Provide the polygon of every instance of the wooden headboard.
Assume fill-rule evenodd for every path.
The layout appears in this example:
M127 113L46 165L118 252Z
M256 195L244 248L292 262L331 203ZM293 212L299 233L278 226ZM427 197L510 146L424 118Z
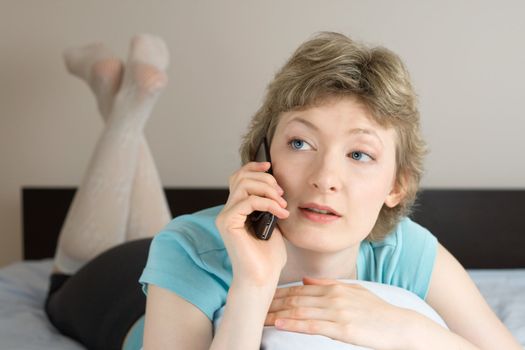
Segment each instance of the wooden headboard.
M525 190L477 190L433 189L422 191L419 196L418 203L412 217L416 221L430 230L444 246L448 248L466 268L525 268L525 194ZM66 214L75 192L75 188L22 188L24 259L39 259L53 257L58 235ZM223 188L166 188L166 194L173 216L189 213L208 207L224 203L227 198L228 190Z

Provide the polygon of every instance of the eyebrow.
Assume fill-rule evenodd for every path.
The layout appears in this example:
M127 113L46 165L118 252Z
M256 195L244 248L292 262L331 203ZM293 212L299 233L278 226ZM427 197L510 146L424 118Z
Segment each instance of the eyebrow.
M353 128L353 129L348 130L348 134L354 135L355 134L364 134L369 135L375 137L383 146L383 143L381 139L377 133L374 130L370 129L357 128ZM319 132L319 128L316 125L309 121L305 119L300 117L297 117L287 122L287 126L288 125L295 121L299 122L312 129L318 132Z

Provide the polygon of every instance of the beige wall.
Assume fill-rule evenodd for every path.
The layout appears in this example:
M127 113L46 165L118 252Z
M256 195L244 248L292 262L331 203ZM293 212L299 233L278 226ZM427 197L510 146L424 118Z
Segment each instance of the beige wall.
M77 1L2 1L0 18L0 266L21 259L20 190L23 186L47 186L78 185L103 124L97 112L93 97L85 84L65 72L60 53L66 47L102 39L124 57L129 39L134 33L149 32L164 37L171 51L170 82L147 126L146 133L164 184L168 186L226 186L228 176L238 165L237 147L251 115L259 105L266 83L295 47L318 30L338 30L371 44L384 44L400 54L408 65L420 96L424 132L431 148L424 185L428 187L525 187L524 137L525 123L523 108L525 72L524 21L525 3L521 1L434 1L432 6L429 1L332 1L310 0L280 1Z

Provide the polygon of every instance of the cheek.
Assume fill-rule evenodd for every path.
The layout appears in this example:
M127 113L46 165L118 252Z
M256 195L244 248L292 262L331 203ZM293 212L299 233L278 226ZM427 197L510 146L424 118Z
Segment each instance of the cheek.
M295 193L295 188L300 186L301 180L300 182L301 173L298 169L288 162L279 162L277 161L274 168L272 168L273 174L278 184L282 187L285 192L283 197L288 198L294 191Z
M383 204L386 197L384 189L375 182L367 181L353 187L349 196L350 200L350 211L359 217L363 222L367 222L370 218L375 218L378 214Z
M298 172L287 155L285 150L281 147L276 147L271 155L272 157L272 169L273 175L281 187L286 190L285 186L290 182L290 179L293 179Z
M374 174L370 173L357 176L354 173L354 178L349 183L349 198L356 199L352 201L354 209L366 214L367 212L372 213L375 215L378 214L392 188L393 180L393 170L388 167L382 169L378 169Z

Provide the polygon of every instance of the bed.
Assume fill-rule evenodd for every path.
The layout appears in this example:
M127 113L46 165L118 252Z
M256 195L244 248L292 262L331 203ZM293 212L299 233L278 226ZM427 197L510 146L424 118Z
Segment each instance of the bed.
M522 216L525 211L525 190L485 190L431 189L422 191L412 218L435 233L441 243L451 251L466 268L491 306L521 344L525 347L525 254L523 250L525 243L525 231ZM47 320L42 307L48 285L48 280L58 233L75 192L75 188L22 188L22 196L24 261L14 263L0 269L0 349L83 349L77 343L59 334ZM174 216L195 211L207 207L223 203L229 194L225 188L167 188L166 195Z

